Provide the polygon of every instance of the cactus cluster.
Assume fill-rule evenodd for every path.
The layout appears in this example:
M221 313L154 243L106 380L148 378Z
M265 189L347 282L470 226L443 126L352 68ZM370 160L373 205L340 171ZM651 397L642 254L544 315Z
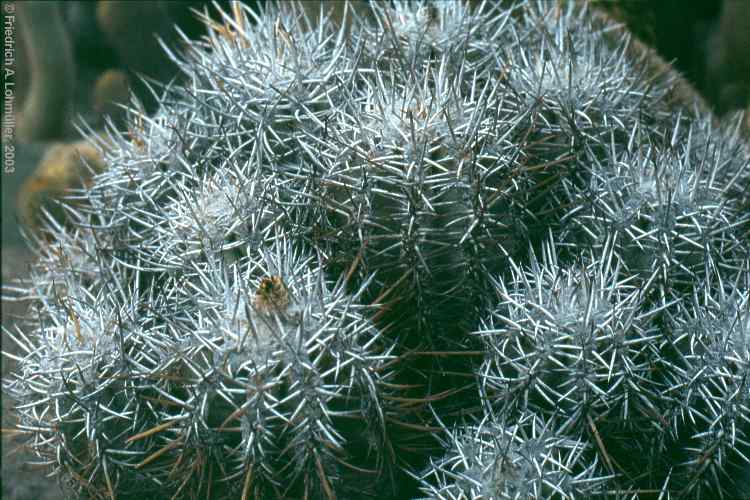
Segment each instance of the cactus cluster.
M750 151L736 129L719 128L697 108L680 108L672 89L674 76L650 74L629 49L629 36L591 16L582 4L524 0L512 4L392 1L345 13L345 26L335 26L323 8L316 20L295 4L268 5L260 15L238 3L218 21L204 14L209 33L203 40L185 40L182 54L165 48L184 74L179 80L155 91L160 108L149 116L134 100L126 131L111 127L102 148L106 165L68 206L65 226L50 217L43 236L33 241L39 258L29 278L7 292L34 304L27 326L3 333L18 345L16 372L4 383L29 446L79 498L413 498L732 498L742 490L736 481L750 461L750 213L747 209Z

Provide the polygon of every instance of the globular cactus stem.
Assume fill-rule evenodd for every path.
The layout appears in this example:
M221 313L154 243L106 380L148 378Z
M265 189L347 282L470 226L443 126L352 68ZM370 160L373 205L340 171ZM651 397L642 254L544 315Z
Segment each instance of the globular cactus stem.
M750 152L737 130L718 129L697 105L676 109L676 76L655 74L647 60L634 58L629 36L590 16L583 5L528 0L513 4L393 1L350 10L340 25L322 8L312 20L299 4L270 4L260 15L237 3L216 22L204 13L208 36L167 52L184 75L155 93L160 105L151 115L134 99L125 129L109 129L103 170L68 203L66 225L49 218L35 245L39 258L28 280L7 290L35 304L27 326L6 333L18 346L16 373L4 383L30 447L82 498L413 498L585 498L602 494L622 498L736 496L742 487L724 479L747 466L750 419L747 382L748 196Z

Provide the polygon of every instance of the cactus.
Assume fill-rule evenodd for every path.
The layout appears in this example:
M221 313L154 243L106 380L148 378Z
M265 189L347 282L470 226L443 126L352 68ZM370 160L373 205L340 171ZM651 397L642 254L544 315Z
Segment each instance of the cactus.
M345 11L339 27L323 8L314 20L296 4L269 5L260 15L237 3L216 22L206 13L207 37L185 41L185 52L167 50L183 78L154 91L160 107L151 115L134 99L124 128L109 127L102 170L66 206L66 225L50 217L33 242L39 257L29 279L8 289L9 295L35 303L28 326L4 333L18 345L16 373L3 386L17 402L18 428L76 496L86 498L410 498L582 498L599 495L641 499L653 494L686 498L737 495L742 486L725 480L748 466L747 303L750 154L737 129L718 129L698 106L675 109L675 79L632 57L628 38L590 16L583 5L525 1L512 5L393 1Z
M446 433L449 438L444 446L450 450L448 455L432 463L425 476L420 478L423 492L428 494L429 499L534 498L571 498L577 496L589 497L601 493L606 477L601 475L595 462L587 463L583 458L589 450L586 443L555 435L556 422L543 420L533 414L523 414L514 424L510 425L491 419L484 420L477 425L463 426L460 431Z
M737 202L725 196L737 189L732 170L726 168L726 152L705 154L705 150L715 148L709 141L693 138L693 127L683 133L679 117L670 139L669 147L659 146L635 128L627 148L618 153L614 148L599 158L591 158L589 181L583 186L569 188L563 201L574 208L563 219L567 239L574 248L583 245L602 245L610 233L617 237L617 254L624 259L629 275L657 280L661 296L679 296L690 291L693 286L706 278L706 263L731 269L736 268L747 254L747 247L740 244L734 226L746 224L747 215L737 216Z
M748 310L748 284L746 274L740 282L724 282L720 277L709 280L676 310L670 320L669 334L661 340L664 345L660 359L666 378L666 396L679 403L663 415L671 417L671 425L681 460L675 463L674 479L682 494L703 498L715 496L717 492L731 494L735 481L736 474L746 462L746 455L750 450L747 429L750 389L747 384L750 373L750 353L747 342L750 329L750 314Z
M655 348L660 335L649 321L650 313L644 306L642 290L623 279L611 241L603 256L590 257L573 268L562 268L557 261L557 250L553 242L546 245L543 262L532 260L528 271L513 266L511 278L498 282L499 306L477 332L486 340L489 356L481 370L485 400L497 400L505 412L516 407L543 415L563 414L569 418L571 426L606 414L624 419L634 419L642 400L651 403L655 390L649 382L650 363L657 355Z
M29 354L9 390L22 405L19 427L35 429L34 449L64 472L79 480L78 493L93 496L117 492L117 498L139 497L145 493L208 495L211 489L228 494L329 497L334 489L344 492L354 484L339 484L351 465L369 463L374 474L389 466L393 446L388 440L388 419L397 417L389 386L394 358L353 298L325 282L315 260L280 237L278 244L248 253L248 258L232 266L215 258L169 284L175 293L159 296L155 288L140 290L137 283L117 288L127 277L120 268L101 270L97 280L87 279L81 266L77 281L71 259L57 258L55 273L70 265L68 276L35 277L39 296L49 297L39 311L38 338L33 341L20 332L12 337ZM57 286L53 301L50 285Z

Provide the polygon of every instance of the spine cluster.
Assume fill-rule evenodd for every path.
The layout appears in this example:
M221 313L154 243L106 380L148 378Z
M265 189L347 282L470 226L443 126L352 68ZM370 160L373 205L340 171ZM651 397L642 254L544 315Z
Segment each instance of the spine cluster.
M151 116L133 101L126 130L109 129L104 168L68 208L67 226L50 219L35 245L39 258L29 280L9 289L16 298L33 300L34 312L25 327L4 333L18 345L16 373L4 383L30 447L79 498L432 498L436 499L621 498L731 498L743 490L738 480L750 457L750 214L748 200L750 151L736 130L719 129L696 109L676 107L670 75L649 74L629 49L629 36L594 20L582 5L525 0L514 4L392 1L345 13L346 26L336 26L323 9L315 20L294 4L269 5L260 15L237 3L218 20L203 16L210 33L203 40L184 40L184 52L167 51L183 73L179 81L153 91L161 104Z

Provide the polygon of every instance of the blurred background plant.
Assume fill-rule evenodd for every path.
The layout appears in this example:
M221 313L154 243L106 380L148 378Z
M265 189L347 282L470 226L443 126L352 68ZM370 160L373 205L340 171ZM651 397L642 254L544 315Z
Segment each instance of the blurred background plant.
M690 0L662 0L654 2L643 0L600 0L593 4L627 25L630 30L644 42L658 50L664 59L673 63L707 100L720 116L744 108L750 104L750 60L746 55L750 49L750 21L747 15L747 5L741 0L718 0L712 1Z

